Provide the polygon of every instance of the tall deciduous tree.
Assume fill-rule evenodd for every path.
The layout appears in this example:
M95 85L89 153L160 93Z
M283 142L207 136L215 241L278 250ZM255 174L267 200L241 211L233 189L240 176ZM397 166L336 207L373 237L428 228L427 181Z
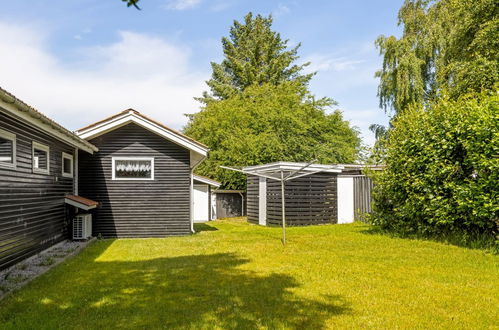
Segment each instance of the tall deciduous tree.
M314 74L301 74L302 69L309 64L307 63L300 65L294 63L299 58L297 54L300 44L292 48L288 48L288 40L283 40L279 34L271 29L273 20L271 16L265 17L258 15L254 16L250 11L244 18L244 22L234 21L229 37L222 38L223 53L225 57L221 63L212 63L212 78L206 82L211 91L204 92L202 97L197 99L204 103L214 100L221 100L230 98L253 84L260 84L268 83L276 85L285 81L298 81L305 86Z
M315 159L322 163L348 163L356 160L360 145L359 133L350 127L348 122L344 121L339 110L328 114L326 110L334 103L329 99L316 100L299 82L285 82L278 85L267 83L260 85L255 84L234 96L225 100L210 102L198 113L192 117L185 130L188 135L208 145L210 149L208 159L203 162L197 170L200 174L209 176L223 182L225 188L240 189L245 187L245 175L221 169L220 165L236 166L253 165L278 161L310 161Z
M411 104L426 104L445 93L454 99L464 94L475 93L485 90L493 90L499 79L499 7L495 0L406 0L399 12L399 25L403 25L403 34L401 38L380 36L375 42L383 56L383 67L375 75L380 78L378 93L381 107L387 110L393 110L397 113L402 111Z

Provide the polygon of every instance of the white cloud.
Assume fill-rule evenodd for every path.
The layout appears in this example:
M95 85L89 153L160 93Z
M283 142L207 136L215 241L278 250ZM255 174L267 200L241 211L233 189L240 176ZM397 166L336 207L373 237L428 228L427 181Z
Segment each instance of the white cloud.
M166 9L175 10L185 10L194 8L198 6L202 1L203 0L168 0L168 1L165 6Z
M0 53L2 57L0 68L1 86L47 115L70 129L78 128L128 108L134 108L174 128L179 128L187 121L183 114L197 112L200 106L192 97L199 95L206 88L204 83L209 74L191 70L189 61L191 51L187 47L170 43L162 39L132 32L120 31L118 41L112 44L81 49L78 53L73 65L68 65L47 50L47 40L42 30L0 22Z
M352 59L345 57L336 57L332 55L326 54L312 54L305 58L303 62L312 62L305 70L310 73L310 72L323 71L343 71L352 70L356 69L357 65L363 63L365 60L358 60Z
M364 141L368 145L372 145L375 140L374 135L367 129L371 123L387 124L388 118L379 107L376 92L377 80L374 76L374 72L379 68L380 62L376 49L372 46L372 42L354 42L349 47L322 53L313 53L304 57L303 62L312 62L304 71L309 72L318 72L311 82L311 90L319 96L329 96L339 102L339 107L343 112L343 117L353 125L359 128Z
M233 2L227 1L216 1L210 8L211 11L214 12L219 12L223 11L227 9L233 5Z
M279 17L284 15L290 13L291 9L287 6L281 3L280 3L276 9L272 12L272 15L275 17Z

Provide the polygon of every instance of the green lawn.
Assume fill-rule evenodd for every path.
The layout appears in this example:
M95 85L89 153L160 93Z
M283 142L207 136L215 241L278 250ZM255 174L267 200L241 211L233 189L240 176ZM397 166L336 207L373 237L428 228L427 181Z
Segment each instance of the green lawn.
M477 250L472 250L425 241L392 238L370 232L368 226L363 224L320 226L288 229L288 245L284 248L279 240L280 229L255 226L236 219L199 225L197 234L187 237L156 239L130 239L97 241L76 257L58 266L0 303L0 329L64 329L155 328L240 328L244 329L273 328L499 328L499 257Z

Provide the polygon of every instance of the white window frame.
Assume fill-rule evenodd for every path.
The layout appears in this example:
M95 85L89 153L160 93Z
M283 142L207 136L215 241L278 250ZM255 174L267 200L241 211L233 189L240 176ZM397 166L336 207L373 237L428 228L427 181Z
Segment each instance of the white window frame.
M150 181L154 180L154 157L142 157L128 156L124 156L122 157L112 157L112 180L123 181ZM116 160L146 160L151 162L151 177L149 178L124 178L116 177L115 168Z
M63 177L72 178L74 177L74 159L73 155L63 152L62 153L62 162L61 167L62 175ZM65 173L64 170L64 160L66 159L70 160L71 165L70 166L70 173Z
M12 163L10 163L0 162L0 167L15 169L16 167L16 136L15 134L5 130L1 129L0 130L0 137L12 141Z
M33 173L46 174L50 174L50 147L46 145L33 141L32 142L32 169ZM47 154L47 169L41 169L37 167L35 167L35 159L34 150L36 149L41 150L46 152Z

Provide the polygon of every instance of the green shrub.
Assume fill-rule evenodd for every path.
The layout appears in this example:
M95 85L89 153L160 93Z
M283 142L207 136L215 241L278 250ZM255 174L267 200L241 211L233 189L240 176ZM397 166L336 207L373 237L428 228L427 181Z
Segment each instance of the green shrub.
M375 177L376 186L374 190L374 211L372 222L382 228L403 234L420 234L430 236L460 237L462 241L478 239L488 241L494 241L498 235L499 219L498 192L499 178L499 98L497 94L479 99L463 98L457 101L440 100L428 109L412 108L397 116L386 140L385 170Z

